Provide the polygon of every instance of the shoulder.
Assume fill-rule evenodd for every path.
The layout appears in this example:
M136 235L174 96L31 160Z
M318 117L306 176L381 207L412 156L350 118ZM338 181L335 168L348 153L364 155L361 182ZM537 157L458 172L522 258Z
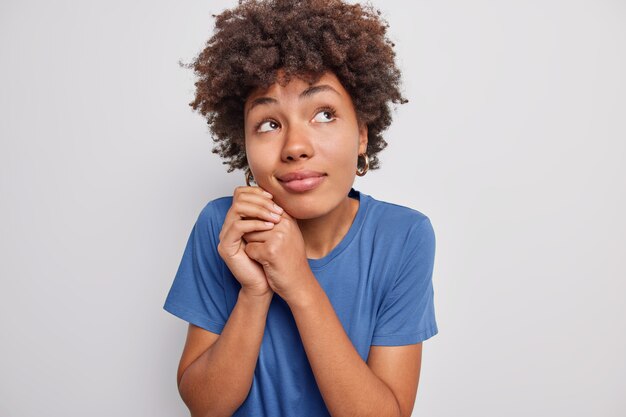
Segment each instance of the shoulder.
M395 203L379 200L372 197L368 196L369 201L368 214L369 223L380 233L391 233L395 235L411 235L416 238L419 235L430 235L434 233L430 219L426 214L416 209Z
M210 200L201 210L198 216L197 223L201 225L217 227L223 224L226 214L231 206L233 198L232 196L225 196Z

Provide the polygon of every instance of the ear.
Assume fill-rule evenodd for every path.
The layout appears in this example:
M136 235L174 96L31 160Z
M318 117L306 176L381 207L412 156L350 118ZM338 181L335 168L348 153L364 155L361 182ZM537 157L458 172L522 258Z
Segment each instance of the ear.
M368 139L368 131L367 124L364 123L359 126L359 147L358 154L361 154L366 153L367 149Z

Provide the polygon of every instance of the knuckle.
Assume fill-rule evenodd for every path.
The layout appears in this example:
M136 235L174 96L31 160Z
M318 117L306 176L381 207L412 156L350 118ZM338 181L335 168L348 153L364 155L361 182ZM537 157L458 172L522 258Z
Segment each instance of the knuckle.
M218 236L219 240L222 241L228 233L230 229L232 226L232 224L228 224L223 227L222 228Z
M268 245L267 250L267 254L270 258L274 258L277 254L278 250L276 245Z

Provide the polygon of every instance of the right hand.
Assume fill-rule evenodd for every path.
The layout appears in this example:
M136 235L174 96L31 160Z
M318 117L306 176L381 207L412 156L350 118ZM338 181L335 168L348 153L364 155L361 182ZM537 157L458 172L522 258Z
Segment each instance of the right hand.
M269 295L274 293L269 285L262 266L257 262L249 258L245 251L246 243L242 236L250 232L271 230L274 224L278 223L283 210L275 207L271 197L260 187L239 186L235 189L232 204L226 215L219 237L220 241L217 248L219 254L235 277L241 285L243 290L252 295ZM271 217L272 212L278 214L278 218Z

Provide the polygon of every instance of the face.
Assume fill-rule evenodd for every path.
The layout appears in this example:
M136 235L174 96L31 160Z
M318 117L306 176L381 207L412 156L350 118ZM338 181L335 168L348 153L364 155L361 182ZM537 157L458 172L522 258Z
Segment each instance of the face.
M297 219L309 219L323 216L347 201L347 195L355 180L358 155L366 151L367 141L367 126L359 126L352 99L332 72L326 72L318 81L311 85L296 76L285 86L275 83L268 90L254 90L247 99L244 108L245 132L245 146L248 163L257 184L272 194L276 203Z

